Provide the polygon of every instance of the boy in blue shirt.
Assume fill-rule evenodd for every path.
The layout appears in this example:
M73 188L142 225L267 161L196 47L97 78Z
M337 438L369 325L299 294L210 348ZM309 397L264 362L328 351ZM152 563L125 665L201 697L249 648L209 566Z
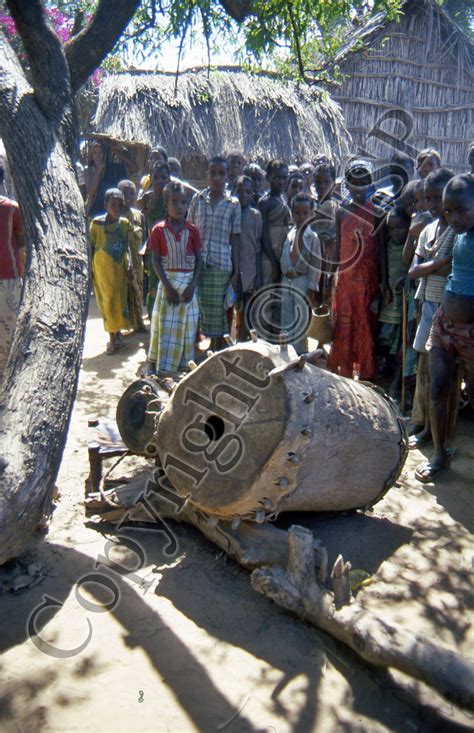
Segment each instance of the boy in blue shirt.
M427 347L429 353L430 387L430 408L434 453L431 459L418 467L415 474L418 480L427 482L449 465L451 455L447 447L449 386L457 358L463 367L470 404L474 408L474 177L471 173L453 177L444 190L443 199L446 220L457 235L452 252L452 269L441 304L434 316Z

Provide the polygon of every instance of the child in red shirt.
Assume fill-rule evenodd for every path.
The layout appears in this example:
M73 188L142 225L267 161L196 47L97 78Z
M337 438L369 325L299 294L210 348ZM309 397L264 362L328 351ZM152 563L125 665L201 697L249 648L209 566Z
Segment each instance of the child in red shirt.
M166 219L153 227L148 246L152 254L153 263L159 282L151 322L151 336L146 368L147 373L157 373L163 376L169 376L186 367L189 361L194 359L194 349L197 331L199 314L196 289L202 265L201 242L198 228L184 219L188 203L186 192L182 184L173 182L164 187L163 196L168 215Z

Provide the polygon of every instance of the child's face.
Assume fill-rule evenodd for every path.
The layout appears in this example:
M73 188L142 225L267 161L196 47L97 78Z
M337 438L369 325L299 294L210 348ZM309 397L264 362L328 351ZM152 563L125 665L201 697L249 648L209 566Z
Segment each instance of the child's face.
M388 218L387 224L388 232L390 238L395 244L400 245L404 244L408 233L408 229L407 225L405 221L402 217L395 215L391 213Z
M169 164L171 175L175 177L176 178L181 178L182 174L181 166L177 163L171 162Z
M366 202L369 196L371 189L371 177L369 171L362 167L354 167L348 174L346 178L347 186L354 203L362 204Z
M149 154L148 159L148 165L151 170L155 165L159 163L166 162L166 161L164 157L161 152L157 151L153 151Z
M296 226L300 226L304 224L310 217L312 213L312 207L309 203L303 202L294 204L292 208L292 220Z
M303 177L291 177L290 180L287 191L287 195L290 202L294 195L298 193L303 192L305 188L305 181Z
M105 158L105 152L103 146L99 143L95 143L92 148L91 156L94 163L100 163L104 162Z
M423 160L424 161L417 166L417 171L421 179L425 179L431 172L440 168L440 164L438 160L435 156L429 156Z
M106 211L109 219L115 220L119 219L121 214L122 208L124 201L123 195L115 194L109 197L105 205Z
M364 203L368 198L370 191L370 185L358 185L348 180L347 183L347 187L351 196L352 200L356 203Z
M151 180L153 191L156 195L161 195L163 189L170 181L170 176L166 168L160 168L154 171L153 171Z
M319 199L327 195L331 191L335 184L335 182L330 173L326 171L320 171L315 174L315 188Z
M433 217L434 218L439 218L444 216L443 195L444 186L436 186L430 185L425 187L425 197L428 209Z
M208 181L211 191L215 193L223 193L228 177L228 168L226 164L222 163L213 163L209 165L208 172Z
M423 212L427 210L427 208L425 196L424 189L419 189L414 192L415 210L418 212Z
M474 145L471 145L469 149L468 159L468 163L472 171L473 169L474 171Z
M232 178L236 178L242 175L243 169L245 167L246 163L245 159L239 155L232 155L228 157L229 171L229 176Z
M169 217L172 219L180 220L184 219L186 213L187 207L187 198L185 194L180 192L171 192L168 197L166 205Z
M253 202L254 194L254 190L252 185L246 181L245 181L237 187L237 196L241 205L242 209L246 208Z
M265 177L262 175L256 175L252 178L254 185L254 191L259 194L264 192L265 186Z
M313 184L314 182L314 168L311 166L305 166L301 168L301 172L305 179L305 183L309 190Z
M271 174L268 176L268 180L271 192L275 194L280 194L284 192L286 188L288 177L288 166L282 166L282 167L272 170Z
M135 202L136 198L136 190L134 186L124 186L121 188L124 199L124 207L127 209L133 206Z
M446 221L457 234L474 230L474 198L467 188L456 191L447 191L443 198L443 204Z
M412 192L408 192L404 194L403 193L401 198L403 206L408 215L410 216L414 213L415 209L415 197Z

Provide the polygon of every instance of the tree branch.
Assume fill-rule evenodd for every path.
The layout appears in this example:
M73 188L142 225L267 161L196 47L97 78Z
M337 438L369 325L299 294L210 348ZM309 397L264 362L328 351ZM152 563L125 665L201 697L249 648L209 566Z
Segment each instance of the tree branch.
M63 122L64 111L70 107L71 101L71 92L69 82L69 72L61 43L49 23L42 3L38 0L7 0L7 6L11 15L15 22L16 27L28 55L36 98L47 119L57 122Z
M306 82L306 77L302 55L301 47L300 43L299 32L293 10L292 4L292 0L288 0L287 4L288 12L292 29L296 52L299 71L302 79Z
M219 0L219 2L229 16L238 22L243 22L250 14L252 5L251 0Z
M141 0L101 0L91 21L86 28L65 43L65 51L70 73L72 92L76 92L111 51L122 34L139 5Z

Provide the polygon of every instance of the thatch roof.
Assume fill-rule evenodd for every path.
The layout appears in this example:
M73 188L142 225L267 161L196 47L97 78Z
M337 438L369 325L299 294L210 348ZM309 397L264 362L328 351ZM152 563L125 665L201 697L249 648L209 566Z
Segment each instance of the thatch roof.
M250 159L264 161L278 157L289 161L310 159L319 154L324 154L335 160L343 158L348 153L350 141L341 112L328 93L321 90L300 88L291 83L283 83L267 75L249 75L237 69L227 67L209 71L202 69L183 72L177 77L168 73L126 73L109 76L101 85L94 125L96 130L123 139L164 145L170 154L183 160L220 154L234 148L242 149Z
M417 150L430 146L440 150L444 164L461 170L466 168L467 143L473 132L474 89L473 76L474 48L472 42L434 0L405 0L399 20L389 22L385 13L379 13L349 34L347 41L337 55L334 63L347 78L338 89L330 86L332 95L341 104L346 122L356 145L379 157L387 157L389 151L385 143L368 135L383 113L398 107L408 111L413 119L413 131L408 140Z

